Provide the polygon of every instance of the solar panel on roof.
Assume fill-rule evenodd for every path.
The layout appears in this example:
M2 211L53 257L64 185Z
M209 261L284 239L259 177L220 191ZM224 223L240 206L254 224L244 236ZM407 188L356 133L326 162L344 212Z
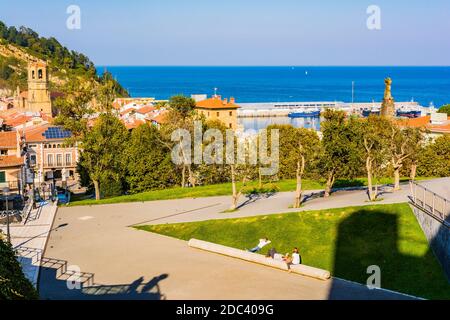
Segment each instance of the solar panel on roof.
M58 127L49 127L43 134L43 136L48 139L63 139L67 138L71 136L71 132Z

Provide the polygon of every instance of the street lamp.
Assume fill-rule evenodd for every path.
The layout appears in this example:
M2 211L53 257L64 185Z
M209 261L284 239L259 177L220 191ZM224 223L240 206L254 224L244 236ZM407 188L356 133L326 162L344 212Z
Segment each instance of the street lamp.
M3 194L5 197L6 208L7 224L7 240L11 245L10 230L10 225L8 205L8 198L10 190L9 187L4 187L3 190Z

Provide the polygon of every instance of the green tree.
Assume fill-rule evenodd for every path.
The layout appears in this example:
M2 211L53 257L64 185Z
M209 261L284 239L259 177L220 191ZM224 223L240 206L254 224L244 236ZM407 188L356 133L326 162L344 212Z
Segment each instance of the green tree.
M188 131L191 137L194 137L194 125L196 120L202 121L202 128L204 125L201 117L199 117L195 111L195 101L192 99L181 95L170 97L169 104L169 110L166 117L168 119L167 123L162 126L161 130L162 141L171 151L176 144L172 140L172 134L177 130L184 130ZM195 187L198 181L198 177L195 173L195 167L183 148L181 148L181 156L185 161L177 167L181 174L181 186L182 188L186 187L186 171L189 183L192 187ZM191 147L193 148L193 143L191 143Z
M147 124L143 124L132 131L128 145L126 149L126 155L127 175L126 179L131 193L136 193L154 189L158 189L173 186L178 182L178 178L175 172L175 166L171 160L170 151L165 144L161 142L162 139L160 131L154 126Z
M66 129L71 131L73 139L76 140L82 138L88 129L89 118L95 113L94 104L95 91L93 83L83 83L78 79L76 78L66 86L63 92L63 96L56 99L54 103L57 115L54 121L55 125L62 125Z
M433 142L426 145L419 157L417 171L419 175L423 176L450 177L450 135L444 135L437 138Z
M3 235L0 230L0 300L25 300L38 299L38 294L33 286L23 274L21 267L15 256L14 252L10 244L9 244L2 239Z
M295 201L293 207L296 208L300 208L302 201L302 195L303 191L302 186L302 180L307 164L310 164L317 160L318 155L320 151L320 141L317 133L313 130L302 128L298 128L296 136L297 142L297 147L292 149L290 159L294 160L296 164L296 184Z
M444 105L437 111L440 113L447 113L448 116L450 116L450 104L446 104L448 105Z
M250 163L249 159L251 155L252 150L251 143L258 143L251 139L257 139L254 137L249 137L244 140L240 140L234 139L240 146L239 146L241 154L246 160L243 164L238 161L238 151L237 153L238 145L235 143L234 153L234 157L232 153L226 153L225 157L226 161L229 165L229 169L230 177L232 188L232 200L230 210L237 210L240 197L242 196L247 187L247 183L255 178L257 174L257 164Z
M271 125L266 128L268 133L268 138L270 142L271 138L271 130L278 130L279 134L279 170L276 176L276 179L288 179L295 178L296 165L295 158L295 151L298 145L297 138L297 130L291 125Z
M195 111L195 108L196 104L194 99L181 95L177 95L170 98L169 103L170 109L176 112L180 117L185 118L192 116Z
M213 163L211 164L204 164L199 165L195 167L198 178L198 182L205 185L210 184L216 184L230 181L229 177L230 177L229 167L224 164ZM211 129L221 131L222 137L226 137L226 132L228 128L219 120L210 120L206 121L202 118L201 120L203 124L203 134L207 131ZM213 140L209 141L204 141L202 147L203 152L207 146L211 143L213 143ZM224 152L221 156L222 159L224 159L225 155ZM214 154L213 157L218 157L219 155Z
M424 141L424 135L422 130L417 128L409 128L401 129L395 122L391 122L390 127L391 132L390 139L390 149L391 163L394 173L394 191L400 190L400 173L407 159L411 158L411 165L416 165L416 158L415 154L418 153ZM411 177L415 177L415 172L411 173ZM411 169L415 171L415 167Z
M367 175L368 191L370 201L376 201L378 194L378 186L373 184L375 179L379 176L381 172L388 164L390 154L389 151L389 145L391 129L391 123L388 118L377 116L370 116L366 119L361 119L359 128L355 128L355 133L359 133L361 141L362 149L364 153L365 165Z
M354 119L347 120L345 112L327 109L323 114L325 121L321 123L322 131L322 138L321 142L322 146L320 161L320 171L326 176L325 198L330 195L334 183L337 178L352 178L356 176L361 166L361 159L357 141L353 131L354 123Z
M95 191L96 201L101 198L100 188L101 186L100 182L107 183L119 184L124 177L124 151L127 145L128 133L123 123L116 117L110 113L105 113L100 115L95 124L83 137L81 146L82 150L80 161L80 165L88 172L89 176L93 183Z

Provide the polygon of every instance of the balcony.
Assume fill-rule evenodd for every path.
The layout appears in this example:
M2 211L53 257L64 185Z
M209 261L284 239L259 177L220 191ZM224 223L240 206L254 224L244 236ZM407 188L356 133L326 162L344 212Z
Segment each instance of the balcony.
M20 181L16 181L18 180L14 181L10 181L0 182L0 191L4 189L3 188L7 187L11 190L18 190L20 185Z
M44 168L49 169L54 168L59 169L57 168L71 167L75 167L78 165L74 162L66 163L57 163L53 162L55 163L44 163Z

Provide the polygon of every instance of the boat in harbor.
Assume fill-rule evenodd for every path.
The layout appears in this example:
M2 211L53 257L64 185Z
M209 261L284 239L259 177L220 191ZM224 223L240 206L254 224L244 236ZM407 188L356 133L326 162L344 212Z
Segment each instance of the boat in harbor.
M417 118L421 117L422 113L420 110L398 110L396 111L396 115L397 117L412 118Z
M365 109L363 110L362 111L362 116L365 117L369 117L371 115L380 115L381 113L380 109Z
M309 118L320 117L320 110L301 110L293 112L292 112L288 114L288 117L291 118Z

